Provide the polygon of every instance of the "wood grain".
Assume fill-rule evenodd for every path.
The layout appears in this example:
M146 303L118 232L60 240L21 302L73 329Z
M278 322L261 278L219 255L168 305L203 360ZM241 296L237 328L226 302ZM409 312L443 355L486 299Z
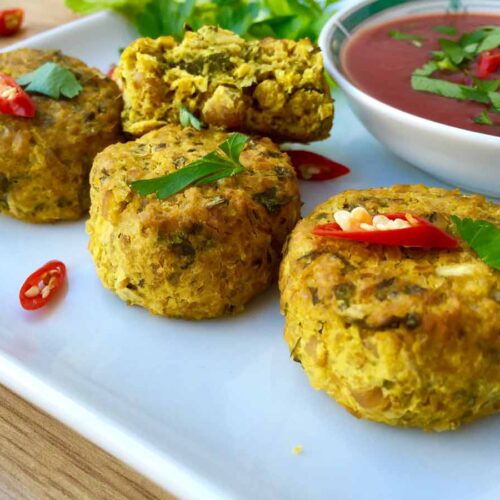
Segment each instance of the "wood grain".
M0 498L17 500L28 499L95 499L99 500L124 499L171 499L172 497L128 467L121 463L62 424L45 414L0 385Z
M87 499L106 500L125 499L168 500L174 499L145 478L71 430L0 385L0 500L47 499ZM0 9L19 6L24 8L26 13L25 27L16 37L0 38L0 47L4 46L71 20L77 17L64 6L63 0L0 0Z

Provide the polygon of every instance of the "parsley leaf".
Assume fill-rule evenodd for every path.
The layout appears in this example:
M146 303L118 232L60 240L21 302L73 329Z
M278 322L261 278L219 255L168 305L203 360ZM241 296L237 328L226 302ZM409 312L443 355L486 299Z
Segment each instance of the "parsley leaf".
M235 133L229 136L219 147L235 164L239 164L239 157L245 146L249 138L243 134Z
M418 76L430 76L436 71L439 69L438 63L437 63L433 61L426 63L425 65L420 68L416 69L413 73L413 75Z
M457 28L453 26L440 25L432 28L434 32L435 32L451 36L457 35Z
M462 47L456 42L452 40L446 39L439 39L439 43L443 52L451 61L454 65L458 65L462 63L466 56L466 55Z
M500 47L500 30L498 31L494 30L491 34L487 35L479 45L476 51L478 53L494 49Z
M445 97L460 100L470 100L485 104L491 104L495 110L500 108L500 93L486 90L493 87L497 84L487 85L483 88L481 86L473 87L459 84L440 79L430 78L427 75L432 67L426 65L418 69L412 74L411 81L412 88L415 90L431 93Z
M185 106L181 106L179 113L179 120L182 127L187 127L191 126L197 130L201 130L204 126L202 122L188 110Z
M190 186L201 186L221 179L239 174L245 170L239 159L240 155L249 139L245 134L234 133L218 146L218 150L213 151L201 158L178 170L164 176L131 182L131 187L141 195L145 196L156 192L157 199L165 199L177 193Z
M482 91L487 92L496 92L498 89L500 85L500 80L482 80L478 78L473 78L475 87Z
M500 230L491 223L487 221L479 220L475 220L468 218L461 219L453 214L452 219L456 226L460 235L484 262L495 269L500 270Z
M56 63L51 62L47 62L34 71L27 74L23 75L17 79L17 83L25 88L26 91L39 93L55 99L59 99L62 95L67 98L72 98L78 95L83 88L72 71Z
M418 75L414 73L411 79L411 83L414 90L427 92L439 95L445 97L460 100L472 100L483 103L488 104L490 100L487 94L476 89L444 80L436 79Z
M418 48L422 47L422 42L425 39L419 35L408 33L402 32L398 30L390 30L389 35L393 40L407 41L411 43Z
M493 122L486 111L482 111L481 113L474 118L474 122L478 124L485 125L493 125Z
M496 92L488 92L488 96L492 104L496 111L499 111L500 109L500 93Z

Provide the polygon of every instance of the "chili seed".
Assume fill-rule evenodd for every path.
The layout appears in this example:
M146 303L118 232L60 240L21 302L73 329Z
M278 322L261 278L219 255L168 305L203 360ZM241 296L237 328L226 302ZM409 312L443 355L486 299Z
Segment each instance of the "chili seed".
M25 296L29 298L33 298L40 294L40 288L39 290L38 286L33 286L27 290L24 294Z

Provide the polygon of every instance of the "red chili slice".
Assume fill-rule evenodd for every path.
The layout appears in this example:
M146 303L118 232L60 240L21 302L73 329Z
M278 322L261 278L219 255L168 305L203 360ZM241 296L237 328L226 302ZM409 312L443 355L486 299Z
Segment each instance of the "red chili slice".
M343 165L318 154L309 151L295 150L285 151L289 156L298 178L301 179L315 181L319 181L333 179L349 173L350 169Z
M27 310L36 310L46 305L57 293L63 285L66 275L66 267L61 261L53 260L47 263L28 277L22 286L19 295L21 306Z
M10 36L18 32L21 27L23 21L24 15L24 10L20 8L13 9L0 10L0 36Z
M482 79L486 79L492 74L500 68L500 48L499 48L484 52L479 55L479 60L477 70L477 76Z
M357 231L343 231L338 224L332 223L319 225L314 228L313 233L318 236L323 236L381 245L427 248L452 249L458 247L458 241L450 235L423 218L414 215L411 217L419 223L408 228L383 230L367 231L363 230ZM394 214L381 214L392 220L399 219L407 220L406 214L402 213L396 213Z
M28 95L16 82L12 77L0 74L0 113L27 118L32 118L35 114L35 105Z

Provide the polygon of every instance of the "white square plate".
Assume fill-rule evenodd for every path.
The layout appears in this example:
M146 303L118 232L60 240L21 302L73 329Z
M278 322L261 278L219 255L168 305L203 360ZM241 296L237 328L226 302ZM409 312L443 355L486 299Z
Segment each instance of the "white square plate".
M137 307L129 307L99 285L90 256L83 222L52 225L30 225L1 216L0 221L0 381L134 467L176 495L187 498L414 500L424 499L493 500L500 498L500 418L491 417L452 433L427 434L417 430L403 430L356 419L322 393L312 390L299 364L291 361L284 341L276 287L254 300L243 314L234 318L200 322L177 321L154 317ZM328 197L344 189L407 183L440 184L387 152L366 131L346 105L341 95L337 95L336 122L331 139L311 147L351 167L353 173L334 182L301 183L305 214ZM104 70L118 58L118 49L131 41L135 33L118 17L104 12L23 41L16 47L58 48ZM62 259L68 266L69 286L66 296L51 308L35 313L24 312L18 304L18 289L28 273L52 258ZM292 455L292 447L301 444L305 450L300 456Z

